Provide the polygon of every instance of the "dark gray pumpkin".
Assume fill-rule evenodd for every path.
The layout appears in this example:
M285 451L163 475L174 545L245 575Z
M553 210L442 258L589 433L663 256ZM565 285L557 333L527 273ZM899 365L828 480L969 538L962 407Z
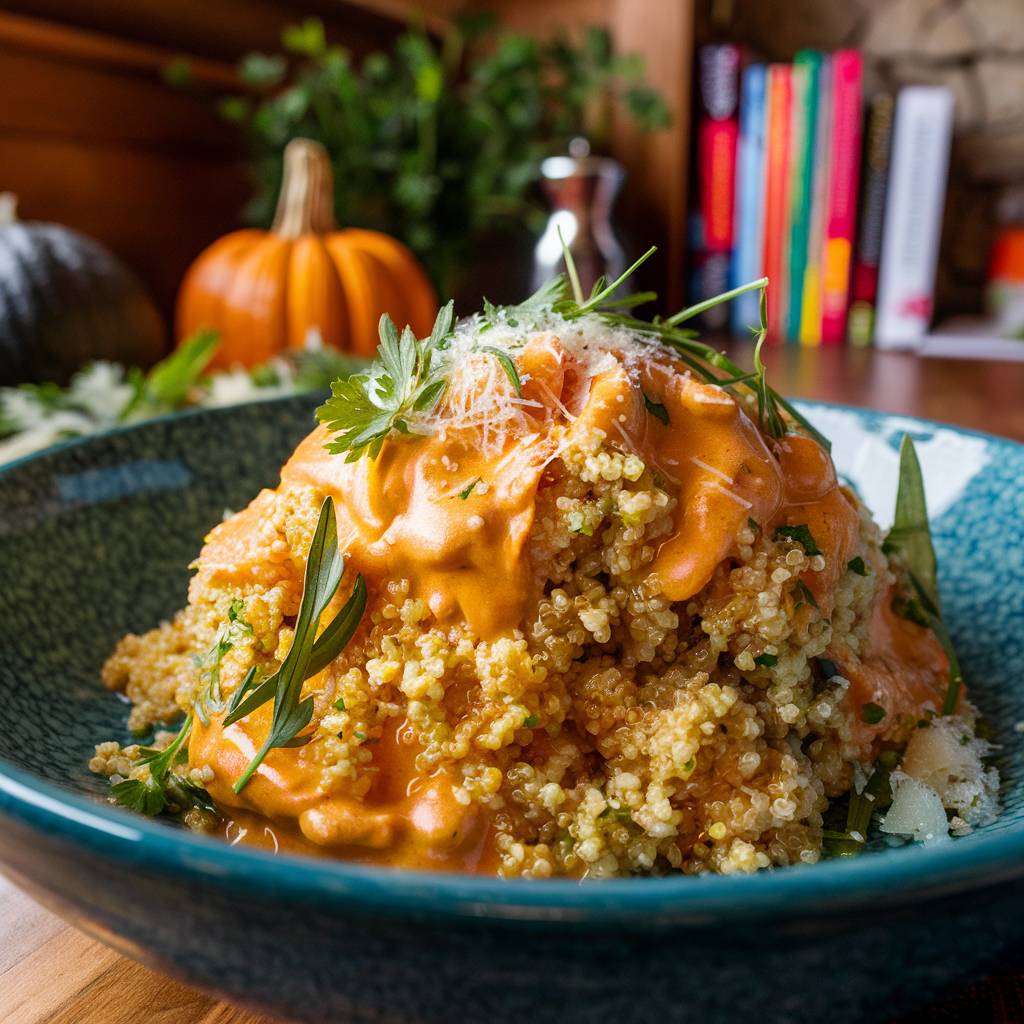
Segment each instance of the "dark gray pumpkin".
M8 205L6 218L0 215L0 386L53 381L63 385L84 363L100 358L148 368L166 352L166 332L161 316L133 273L101 244L75 231L55 224L12 221Z

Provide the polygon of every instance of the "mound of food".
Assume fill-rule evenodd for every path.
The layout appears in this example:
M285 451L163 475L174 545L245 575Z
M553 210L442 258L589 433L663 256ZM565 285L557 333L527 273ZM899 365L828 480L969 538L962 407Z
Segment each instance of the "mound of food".
M887 551L866 507L838 479L825 442L755 374L737 374L670 322L657 328L549 290L520 307L493 308L452 328L450 307L424 343L383 324L381 356L366 376L338 384L315 429L281 471L281 484L211 531L197 562L187 607L169 624L122 640L104 668L104 682L131 698L133 731L188 718L177 739L164 732L150 750L101 743L91 767L113 778L115 797L143 811L182 811L190 824L240 839L380 864L532 877L740 871L819 860L824 841L864 842L855 822L867 798L881 807L912 782L935 796L943 821L962 832L995 814L996 775L980 763L989 748L974 732L975 716L898 545ZM894 769L908 743L933 782ZM928 752L928 728L954 753Z

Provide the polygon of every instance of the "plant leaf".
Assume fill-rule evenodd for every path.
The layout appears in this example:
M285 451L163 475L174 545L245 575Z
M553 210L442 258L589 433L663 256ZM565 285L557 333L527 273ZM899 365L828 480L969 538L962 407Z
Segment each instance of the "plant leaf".
M515 390L518 397L522 398L522 391L520 379L515 364L507 352L492 346L481 346L480 351L485 352L492 355L498 359Z
M268 752L275 747L299 745L296 741L312 719L314 704L312 697L301 699L302 683L332 662L352 638L365 609L366 599L365 581L359 575L350 599L318 640L316 634L321 617L336 593L344 571L344 559L337 549L337 526L333 499L328 495L321 509L307 558L304 586L291 647L277 672L252 690L234 706L224 722L230 724L274 698L274 711L270 729L263 744L234 786L235 792L241 792ZM253 682L250 676L239 690Z
M925 619L945 651L950 664L950 678L942 708L942 715L952 714L957 704L962 680L960 664L942 614L937 585L936 560L930 534L922 474L911 436L906 434L900 452L900 472L893 526L883 543L883 550L902 559Z

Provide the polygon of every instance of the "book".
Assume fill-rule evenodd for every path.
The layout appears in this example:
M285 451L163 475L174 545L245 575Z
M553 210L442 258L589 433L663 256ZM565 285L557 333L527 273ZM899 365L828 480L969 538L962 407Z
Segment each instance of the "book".
M695 302L720 294L728 279L729 254L733 245L735 156L738 132L737 118L739 51L734 45L705 45L698 51L697 102L698 116L695 153L696 201L692 216L690 298ZM729 309L717 305L701 316L703 327L717 330L727 326Z
M800 50L794 59L792 85L791 145L790 254L789 268L790 292L786 336L789 340L798 341L800 336L804 282L807 260L812 199L812 187L819 71L822 61L821 55L812 50Z
M832 57L825 55L818 71L818 86L812 180L811 185L811 208L808 233L808 244L803 282L799 341L806 345L818 345L821 341L821 318L824 229L830 173L832 107Z
M911 86L900 90L896 100L887 193L884 216L875 321L874 340L878 348L911 347L926 333L931 316L950 151L954 103L953 93L946 87Z
M832 111L830 169L824 246L821 321L821 340L823 344L841 343L845 339L852 249L856 218L861 140L863 58L856 50L839 50L833 56L832 79Z
M736 119L714 120L706 117L698 128L698 152L704 249L709 252L729 252L733 244L734 212L734 182L738 128Z
M766 161L764 249L764 273L769 279L767 306L769 344L783 341L787 324L788 288L788 239L785 232L790 192L790 158L792 83L792 66L784 64L775 64L768 67L767 109L767 124L765 141Z
M850 305L848 319L848 337L850 344L861 347L869 345L872 339L886 193L893 123L894 97L887 92L874 96L870 106L864 151L864 169L861 192L861 212L850 289Z
M735 288L763 277L765 150L764 146L765 126L766 70L764 64L752 64L744 70L740 89L739 132L736 156L735 190L734 244L730 273L730 287ZM732 302L731 329L734 336L745 337L748 331L759 327L759 292L744 293Z

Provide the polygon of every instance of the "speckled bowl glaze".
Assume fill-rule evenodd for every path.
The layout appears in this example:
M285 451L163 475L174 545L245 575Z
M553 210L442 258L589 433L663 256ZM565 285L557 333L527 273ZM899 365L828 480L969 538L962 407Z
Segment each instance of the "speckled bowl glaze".
M931 507L947 616L975 699L999 730L1004 813L997 822L961 839L929 847L911 846L753 876L625 880L605 883L532 882L374 870L325 859L272 856L138 817L104 802L104 783L85 768L95 741L124 736L125 704L98 682L100 665L124 632L150 629L185 603L190 561L226 508L237 509L278 479L278 468L312 425L313 397L173 417L70 444L5 468L0 478L0 862L11 879L76 925L146 964L241 1003L307 1022L406 1024L621 1024L660 1021L864 1022L885 1020L966 985L1019 947L1024 937L1024 734L1013 729L1024 713L1024 447L930 423L812 404L804 409L834 441L837 465L888 526L895 493L899 439L909 430L918 444Z

